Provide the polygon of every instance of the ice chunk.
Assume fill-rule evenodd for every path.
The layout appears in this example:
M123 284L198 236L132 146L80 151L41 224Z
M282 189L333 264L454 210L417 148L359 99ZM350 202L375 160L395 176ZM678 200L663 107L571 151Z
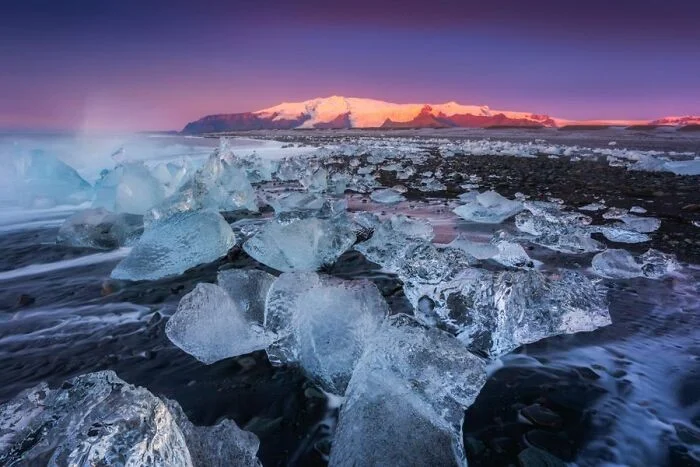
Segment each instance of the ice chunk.
M645 234L623 228L620 224L616 226L593 226L592 231L597 231L603 234L605 238L611 241L621 243L641 243L650 241L650 237Z
M666 254L654 249L650 249L638 258L642 265L642 269L645 277L653 279L658 279L672 273L680 270L681 266L676 259L675 255L671 254Z
M609 249L594 256L592 260L592 268L595 273L603 277L614 279L626 279L638 277L646 277L652 279L659 279L678 270L681 268L674 255L669 254L665 254L657 250L651 249L636 258L630 253L625 250L617 249Z
M194 290L181 299L176 312L167 322L166 333L170 340L181 349L207 365L223 359L245 354L265 348L269 341L259 322L247 319L246 312L250 310L242 307L242 300L234 300L225 289L213 284L199 283ZM260 298L254 296L243 300L255 302Z
M258 261L274 269L285 272L294 271L315 271L324 265L334 263L339 256L350 248L356 242L356 237L349 223L342 215L338 218L322 219L313 217L301 218L293 218L288 221L278 218L265 225L262 230L246 241L243 245L245 252Z
M127 257L120 262L112 272L111 277L115 279L132 280L153 280L168 276L180 274L197 265L211 262L225 255L237 242L230 226L218 212L205 210L200 211L177 213L146 230Z
M625 250L619 249L609 249L595 255L592 260L592 268L595 273L603 277L618 279L624 279L638 277L642 275L641 265L637 263L633 255Z
M425 243L433 238L434 234L432 227L427 221L409 218L403 215L393 216L389 219L382 222L375 216L362 213L355 216L355 222L363 226L367 231L371 231L372 235L369 239L356 245L355 249L363 254L367 259L380 265L386 270L392 272L397 272L401 267L407 257L409 251L417 246Z
M493 191L487 191L476 196L474 201L456 208L452 211L457 215L466 220L473 222L498 224L509 218L523 210L523 206L522 202L510 200Z
M256 270L229 269L218 272L217 279L218 285L225 290L243 312L248 322L258 323L261 327L264 322L264 312L266 299L269 289L276 278L272 275L264 271Z
M530 343L554 335L590 331L611 323L603 290L580 273L568 270L561 270L548 276L531 269L494 272L479 268L464 267L452 271L439 282L433 284L414 278L404 280L404 292L416 311L416 317L428 325L435 325L454 334L473 351L496 357L504 354L523 344Z
M642 217L630 215L627 215L620 218L624 224L624 227L637 232L644 233L648 233L653 232L659 229L661 223L660 219L652 217Z
M56 242L73 246L110 249L128 245L136 241L143 231L143 222L141 216L121 213L117 215L102 208L83 210L66 219L59 229Z
M326 190L328 186L328 172L322 167L312 167L307 170L300 180L300 182L304 188L311 192L321 192Z
M406 199L402 194L398 192L393 189L382 189L373 191L370 195L370 198L374 201L378 203L387 204L392 204L400 202Z
M596 229L591 229L587 224L591 218L573 213L536 211L537 215L531 211L518 214L515 219L515 225L519 230L530 234L535 238L529 240L534 243L556 251L573 254L601 251L605 249L605 245L591 238L591 233Z
M464 410L473 403L486 381L485 362L469 352L460 342L441 330L424 327L409 316L400 314L391 317L385 322L362 354L350 381L334 438L329 465L333 467L356 466L466 466L462 429Z
M27 207L51 207L58 204L79 204L92 200L93 192L91 185L82 178L74 169L57 158L37 149L29 154L24 154L13 159L14 165L14 176L7 180L10 186L6 195Z
M165 187L151 173L143 163L137 162L130 162L117 166L114 170L103 173L101 179L95 184L95 199L92 207L103 207L112 211L143 215L151 208L162 202L165 198Z
M265 315L265 328L276 335L276 340L267 350L270 361L280 363L298 363L310 377L319 383L325 390L342 396L344 392L354 367L368 340L376 331L388 312L388 306L374 284L366 280L351 281L305 272L305 273L283 273L272 286L268 294Z
M233 421L225 420L212 427L195 427L189 422L176 402L162 400L143 388L133 386L121 380L110 370L78 376L66 382L58 389L52 390L44 383L25 391L0 407L0 457L4 465L112 465L166 467L189 467L198 465L252 467L261 466L256 456L259 442L254 434L239 429Z
M220 148L210 156L202 167L195 174L191 186L185 185L181 189L192 189L195 199L203 206L222 211L233 211L245 209L254 212L258 210L256 193L247 177L246 170L235 166L236 159L231 152L222 152Z

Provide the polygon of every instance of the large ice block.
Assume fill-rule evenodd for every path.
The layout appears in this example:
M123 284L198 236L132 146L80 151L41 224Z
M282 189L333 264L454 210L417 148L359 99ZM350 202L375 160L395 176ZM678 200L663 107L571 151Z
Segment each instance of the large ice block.
M197 427L190 424L176 401L162 400L143 388L131 385L118 378L113 371L102 371L76 377L67 381L59 389L51 389L44 383L25 391L0 407L0 459L4 465L103 466L185 467L206 466L260 467L260 463L256 456L259 442L255 435L242 430L231 420L222 421L212 427Z
M154 224L146 230L127 257L122 260L111 273L111 278L127 280L153 280L168 276L180 274L197 265L211 262L225 255L237 242L230 226L218 212L208 210L198 211L177 213L162 221Z
M404 292L416 311L416 317L424 323L437 326L454 334L473 351L493 357L497 357L511 351L521 345L559 334L566 334L593 330L611 323L603 289L578 272L570 270L560 270L549 275L531 269L500 271L491 271L481 268L454 268L438 282L431 283L420 278L404 278Z
M388 312L388 306L375 285L367 280L350 281L321 275L311 272L282 274L272 286L268 294L265 316L265 329L276 335L275 341L267 350L270 361L280 363L298 363L308 375L328 391L340 395L344 393L356 362L368 341L376 331Z
M205 283L199 283L194 290L181 299L176 312L167 322L166 333L169 339L180 348L204 363L210 364L223 359L241 355L265 348L269 340L260 323L249 319L243 300L234 300L225 289L217 285ZM245 298L249 304L251 299L255 301L257 297Z
M329 465L333 467L358 466L466 466L467 462L464 452L462 426L465 409L473 403L486 381L485 364L449 334L437 329L425 327L407 315L400 314L391 317L383 324L361 356L350 380L334 437Z

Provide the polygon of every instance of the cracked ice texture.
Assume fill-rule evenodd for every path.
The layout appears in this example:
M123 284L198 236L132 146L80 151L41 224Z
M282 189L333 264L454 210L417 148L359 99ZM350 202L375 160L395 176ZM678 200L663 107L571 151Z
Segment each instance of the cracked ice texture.
M265 329L276 334L275 341L267 350L270 361L277 363L298 363L310 377L316 381L327 391L343 395L355 365L367 342L376 331L388 313L388 307L376 286L367 280L348 281L305 271L305 273L283 273L272 286L268 294L265 315Z
M349 384L336 431L329 465L333 467L356 466L386 466L445 465L466 466L462 429L464 410L473 403L486 381L485 365L482 359L470 353L460 342L444 331L426 327L407 315L400 314L388 318L366 348L358 362Z
M260 465L256 455L260 443L254 434L241 430L232 420L225 420L212 427L195 427L188 421L177 402L158 398L145 389L131 385L118 378L113 371L103 371L79 376L64 383L60 388L53 390L43 383L20 394L0 407L0 461L5 465L113 465L167 467L213 466L256 467Z
M260 324L248 319L242 298L239 293L239 300L234 300L224 288L214 284L200 283L195 289L180 300L176 313L167 321L166 334L171 341L184 351L207 365L226 358L242 355L265 348L269 341ZM256 297L251 297L246 301L255 301Z
M132 280L153 280L182 273L195 266L211 262L225 255L236 243L234 234L230 226L218 212L206 210L177 213L147 229L126 258L121 261L112 272L111 277L115 279Z
M356 237L349 223L341 219L322 219L311 217L305 218L295 218L288 221L279 219L274 219L243 244L244 251L256 260L272 268L282 272L299 271L315 271L325 265L334 263L340 255L349 249L356 242Z
M432 284L421 277L404 278L404 291L416 310L416 317L423 322L446 330L452 333L473 351L495 358L513 350L521 345L534 342L554 335L591 331L611 323L604 292L599 286L578 272L567 270L561 270L548 276L534 270L499 271L495 272L479 268L454 268Z

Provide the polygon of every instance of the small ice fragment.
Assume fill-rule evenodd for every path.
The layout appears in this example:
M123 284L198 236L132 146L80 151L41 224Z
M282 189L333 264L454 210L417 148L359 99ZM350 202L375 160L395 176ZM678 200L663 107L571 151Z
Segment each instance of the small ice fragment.
M267 350L270 361L277 363L298 363L310 377L316 381L326 390L335 394L343 395L355 365L367 342L376 331L388 313L388 307L376 286L367 280L344 280L309 272L299 273L284 273L273 284L268 294L265 312L265 329L276 335L275 341Z
M218 212L205 210L199 211L177 213L147 229L126 258L121 261L111 273L111 278L136 281L141 280L153 280L168 276L180 274L197 265L211 262L225 255L236 243L235 236L230 226Z
M400 314L391 317L383 324L363 353L352 376L334 437L329 466L338 467L365 465L380 466L405 466L424 465L428 466L467 465L463 442L462 426L465 409L473 403L487 380L484 361L469 352L460 342L441 330L425 327L407 315Z
M243 312L247 321L258 323L261 327L264 322L264 312L266 299L269 289L276 278L272 274L259 270L228 269L228 270L219 271L217 278L218 285L225 290Z
M464 219L473 222L498 224L509 218L523 210L523 204L519 201L513 201L508 199L493 191L488 191L475 196L475 200L467 204L455 208L453 212Z
M242 301L233 299L222 287L213 284L199 283L194 290L181 299L176 312L168 321L166 327L166 334L171 341L181 349L207 365L223 359L242 355L265 348L270 341L259 324L252 320L248 321ZM254 301L258 297L252 297Z
M620 219L627 215L629 211L627 209L614 207L611 207L601 216L605 219Z
M661 223L660 219L652 217L641 217L630 215L625 215L620 218L624 224L625 227L631 230L642 233L648 233L653 232L659 229Z
M396 191L392 189L382 189L373 191L370 195L370 198L374 201L378 203L387 204L392 204L400 202L406 199L403 195Z
M637 263L632 254L623 249L609 249L595 255L592 260L592 268L595 273L603 277L617 279L627 279L642 276L642 272L641 265Z
M231 420L224 420L213 426L193 426L176 401L159 399L147 390L124 382L112 371L101 371L75 377L67 381L57 389L50 389L45 382L27 390L0 406L0 457L5 465L118 465L163 467L168 466L187 467L202 465L212 466L257 467L261 465L256 456L260 441L254 434L242 430Z
M342 218L321 219L313 217L292 219L288 222L278 218L265 225L261 230L243 244L244 251L254 259L276 270L285 272L294 271L314 271L327 264L333 264L341 254L348 250L356 242L356 237L349 223Z
M83 210L66 219L59 229L56 242L63 244L81 247L111 249L126 246L136 241L143 231L143 222L141 216L123 213L116 214L101 208Z
M632 213L639 214L643 214L647 212L648 211L644 208L639 206L634 206L630 208L630 212Z

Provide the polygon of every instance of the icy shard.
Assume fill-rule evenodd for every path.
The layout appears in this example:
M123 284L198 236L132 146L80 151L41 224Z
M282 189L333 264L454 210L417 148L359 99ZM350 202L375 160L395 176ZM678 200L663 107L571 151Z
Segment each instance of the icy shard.
M49 207L59 204L80 204L90 200L93 195L92 187L71 167L55 157L38 150L30 154L14 157L15 178L7 180L11 185L9 196L27 207Z
M388 313L388 306L374 284L365 280L349 281L321 275L311 272L282 274L272 286L268 294L265 316L265 329L276 334L276 340L268 349L268 356L273 363L298 363L310 377L319 383L325 390L342 396L344 392L356 362L367 343Z
M370 195L370 198L374 201L378 203L387 204L392 204L400 202L406 199L403 195L395 190L391 189L382 189L373 191Z
M143 224L141 216L121 213L117 215L102 208L82 210L65 220L59 229L57 237L58 243L74 246L95 248L110 249L128 245L136 241L143 231Z
M95 199L92 207L102 207L112 211L143 215L151 208L162 202L165 198L165 189L161 182L155 178L143 163L135 162L130 162L118 166L111 171L105 172L95 186Z
M497 224L502 222L508 218L513 216L523 210L523 204L519 201L510 200L493 191L489 191L476 195L475 200L459 207L455 208L453 212L462 218L472 222Z
M194 290L182 298L174 315L167 321L166 334L173 343L186 352L207 365L223 359L245 354L265 348L269 341L260 324L247 319L245 310L223 288L213 284L199 283Z
M611 323L603 291L586 277L572 270L561 270L548 276L531 269L501 271L495 272L480 268L465 267L451 270L440 282L430 283L420 278L403 278L405 295L413 305L418 319L429 325L435 325L454 334L473 351L493 357L497 357L511 351L521 345L559 334L566 334L593 330Z
M246 241L243 246L245 252L258 261L276 270L285 272L296 271L314 271L326 264L333 264L339 256L350 248L356 242L356 237L349 223L342 219L323 219L312 217L284 219L277 218L264 226L262 230Z
M264 322L264 313L266 298L269 290L276 277L264 271L255 270L230 269L219 272L217 278L218 285L226 291L243 312L248 322L258 323L261 327Z
M259 442L256 436L237 427L234 422L227 420L210 427L195 427L189 422L176 402L162 400L143 388L133 386L119 379L113 371L103 371L79 376L66 382L58 389L52 390L44 383L25 391L0 407L0 460L3 465L71 465L80 466L115 465L161 467L225 466L244 467L257 467L261 465L256 456Z
M366 348L358 362L349 384L334 438L329 465L333 467L358 466L466 466L462 430L464 410L473 403L486 381L485 365L482 360L469 352L460 342L441 330L425 327L407 315L398 314L388 318Z
M115 279L132 280L153 280L168 276L180 274L197 265L211 262L225 255L236 244L235 236L230 226L218 212L205 210L199 211L177 213L146 230L127 257L120 262L112 272L111 277Z

